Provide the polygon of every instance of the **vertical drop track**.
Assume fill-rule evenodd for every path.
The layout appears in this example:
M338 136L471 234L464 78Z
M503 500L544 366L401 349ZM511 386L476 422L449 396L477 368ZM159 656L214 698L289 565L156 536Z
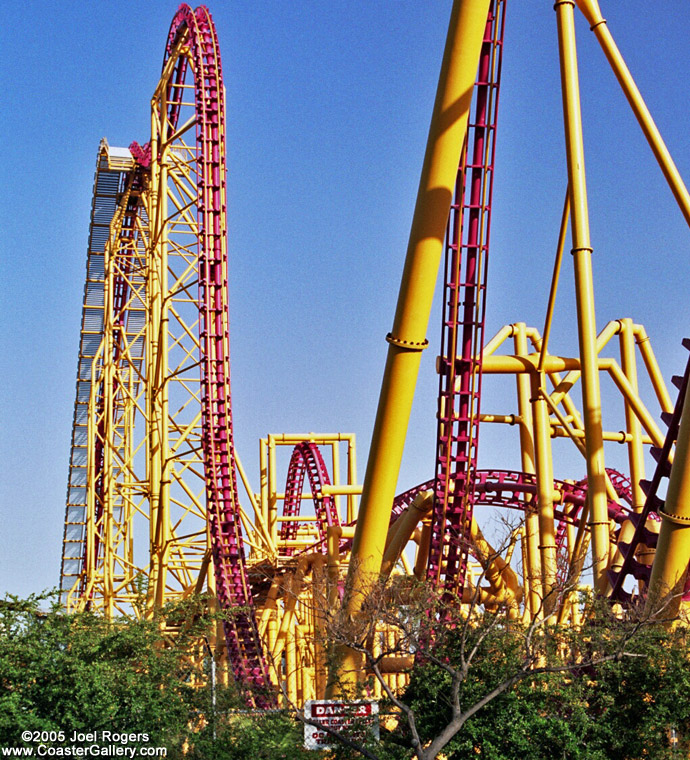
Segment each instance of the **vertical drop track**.
M435 499L428 576L432 581L450 592L460 592L464 584L468 549L467 541L472 520L477 453L481 387L481 355L483 340L495 140L503 40L505 0L494 0L490 6L475 87L475 105L460 163L447 232L439 388Z
M224 624L229 657L236 681L259 690L268 686L267 671L255 622L253 599L247 577L238 503L231 412L228 323L226 229L225 105L220 55L214 26L209 11L202 5L194 11L187 5L182 5L171 23L163 71L177 55L167 93L169 129L174 130L188 91L184 83L187 65L192 67L194 83L194 102L196 114L197 172L198 195L196 205L199 237L198 284L199 328L199 360L201 372L201 433L206 486L206 498L217 598L222 609L233 609L233 617Z

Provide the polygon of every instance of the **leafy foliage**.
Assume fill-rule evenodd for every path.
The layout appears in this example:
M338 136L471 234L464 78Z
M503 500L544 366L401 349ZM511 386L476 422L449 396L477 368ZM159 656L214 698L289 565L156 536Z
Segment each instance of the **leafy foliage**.
M586 599L587 615L580 631L552 626L530 632L519 622L501 614L476 611L471 626L459 619L440 627L428 610L434 602L425 589L419 589L413 604L396 608L389 594L381 599L392 623L394 613L418 653L409 686L398 702L411 711L423 746L442 733L454 714L453 688L459 683L459 706L465 713L503 683L511 685L470 716L442 750L448 760L475 757L491 760L643 760L686 756L690 750L690 669L688 665L688 630L683 627L670 628L613 617L607 607ZM303 749L303 728L288 711L247 712L234 687L199 679L199 665L188 658L190 647L201 640L213 621L204 614L205 600L198 599L164 610L154 621L117 620L110 622L90 613L68 615L57 607L41 613L42 598L18 599L10 597L0 603L0 746L18 746L22 730L106 730L148 733L151 745L167 747L168 757L195 760L316 760L320 755ZM385 760L409 760L413 750L409 723L394 699L381 702L382 715L398 714L400 720L383 722L380 743L366 744L367 756ZM342 745L330 754L339 760L364 756L354 748ZM369 631L356 629L358 643L364 648ZM516 680L512 678L529 663L530 672ZM671 727L679 740L675 749L669 741ZM177 633L172 638L168 629L173 622Z
M606 612L590 608L591 616L580 631L552 628L543 632L546 646L539 664L546 665L556 653L567 666L568 660L564 652L577 653L586 664L580 668L574 658L568 670L549 669L521 679L470 718L443 751L447 759L477 757L487 760L545 760L555 758L574 760L633 760L651 757L661 759L687 755L690 744L690 673L688 669L688 634L685 628L668 629L654 624L638 626L621 647L624 623ZM481 649L461 686L460 703L466 710L521 667L524 639L519 627L505 626L482 642ZM413 710L424 741L429 741L443 730L451 718L450 675L428 660L415 669L403 700ZM457 661L460 644L457 631L443 640L444 656ZM678 742L674 749L669 740L673 727ZM617 656L604 657L607 652Z
M55 604L48 612L40 612L41 596L22 600L9 597L0 604L0 744L14 746L23 730L101 731L105 730L149 733L151 743L172 748L181 746L196 696L193 684L193 666L184 655L201 615L201 602L186 605L184 609L166 610L154 620L107 620L92 613L67 614ZM166 617L174 613L193 623L172 642L161 633Z
M318 760L318 755L304 749L304 728L286 710L261 712L229 712L218 722L214 738L210 725L192 738L192 747L187 755L188 760Z

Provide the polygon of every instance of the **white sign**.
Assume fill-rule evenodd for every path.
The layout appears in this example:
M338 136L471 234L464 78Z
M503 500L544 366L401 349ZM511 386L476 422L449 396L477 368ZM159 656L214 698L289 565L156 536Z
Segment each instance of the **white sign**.
M355 741L364 739L367 733L375 740L379 741L378 701L310 700L305 703L304 712L306 720L312 720L337 732L343 732ZM305 723L305 748L314 750L329 749L337 746L337 739L322 728Z

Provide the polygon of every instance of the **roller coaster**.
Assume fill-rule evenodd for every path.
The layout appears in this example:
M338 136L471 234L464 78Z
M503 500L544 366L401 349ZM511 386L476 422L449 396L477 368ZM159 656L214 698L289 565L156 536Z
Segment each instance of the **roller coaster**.
M150 141L119 149L102 140L97 156L86 270L60 581L63 602L69 610L89 609L108 615L149 615L167 603L205 590L228 615L212 644L236 681L247 686L259 705L271 705L278 684L294 704L326 695L329 680L315 632L319 624L316 576L333 580L331 603L354 615L371 578L392 573L427 581L460 605L478 597L485 606L503 604L525 622L545 614L576 625L579 610L573 594L554 595L553 608L543 604L567 577L622 605L671 594L676 610L690 597L686 579L689 559L690 415L683 415L690 363L673 379L675 400L667 388L644 328L627 316L596 329L574 19L582 11L608 60L685 218L690 224L690 197L594 0L556 0L568 179L543 329L516 322L489 339L484 335L492 203L506 0L454 0L402 279L364 482L359 485L353 434L270 434L259 443L260 485L254 491L233 445L229 360L224 87L218 38L208 8L181 5L170 25L160 78L153 94ZM427 482L396 496L406 432L438 274L443 269L435 471ZM574 266L578 356L552 353L550 337L559 277L568 237ZM478 468L479 433L484 424L517 426L522 470ZM491 548L478 523L507 509L522 515L504 557ZM564 438L586 465L585 479L554 479L553 441ZM624 401L620 430L603 429L600 377L608 375ZM498 375L512 377L515 399L497 412L482 409L482 386ZM606 467L605 449L612 442L627 448L629 474ZM394 689L405 684L403 668L386 675ZM640 364L654 395L643 402Z

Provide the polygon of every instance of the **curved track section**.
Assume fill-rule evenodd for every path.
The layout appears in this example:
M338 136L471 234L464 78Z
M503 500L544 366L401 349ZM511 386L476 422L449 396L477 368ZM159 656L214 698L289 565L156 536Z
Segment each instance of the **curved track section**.
M503 508L524 511L534 511L538 504L536 475L526 472L499 470L476 470L472 499L474 506ZM558 496L554 516L558 523L557 536L557 545L559 549L564 546L567 524L579 526L580 517L587 498L587 480L575 482L554 480L554 491ZM609 518L620 526L612 535L612 540L616 542L622 523L635 517L632 507L632 498L629 478L615 470L607 469L607 473L614 489L622 502L609 501ZM435 483L433 479L416 486L396 496L392 512L391 523L396 520L419 493L434 488ZM466 554L471 547L468 539L463 547Z
M196 203L199 229L199 324L201 383L202 443L204 455L207 507L217 594L222 609L234 609L232 620L225 623L226 642L234 674L238 683L261 689L268 685L267 671L256 626L251 589L247 578L238 504L232 428L229 365L225 200L226 196L225 175L224 93L218 41L210 13L203 5L193 11L188 5L181 5L171 24L163 67L164 73L171 66L167 97L169 128L175 130L183 102L190 97L184 83L187 65L191 63L194 77L197 155L196 165L198 196Z
M327 527L341 524L333 497L322 493L323 485L330 485L329 474L318 446L311 441L305 441L295 446L291 458L288 470L283 511L283 517L294 518L299 517L305 478L307 476L312 494L320 542L327 538ZM280 537L281 541L296 539L299 522L295 519L282 522ZM285 554L290 557L294 552L291 547L286 547Z

